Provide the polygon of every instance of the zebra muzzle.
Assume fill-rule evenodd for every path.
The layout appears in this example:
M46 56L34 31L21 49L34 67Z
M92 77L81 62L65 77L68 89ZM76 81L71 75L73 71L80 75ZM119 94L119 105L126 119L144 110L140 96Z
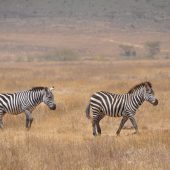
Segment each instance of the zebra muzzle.
M153 104L154 106L158 105L158 100L156 98L155 101Z
M56 110L56 104L55 104L51 107L49 108L52 110Z

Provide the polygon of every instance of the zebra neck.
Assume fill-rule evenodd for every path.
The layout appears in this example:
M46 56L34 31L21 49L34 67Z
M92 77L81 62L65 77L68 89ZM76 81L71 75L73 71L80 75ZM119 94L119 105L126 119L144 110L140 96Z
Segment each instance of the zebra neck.
M144 101L143 95L144 94L140 93L140 91L137 91L131 94L131 99L132 103L135 107L136 109L141 105L142 105Z
M41 103L42 101L43 103L43 95L41 91L34 91L33 94L34 97L33 97L35 105L37 105Z

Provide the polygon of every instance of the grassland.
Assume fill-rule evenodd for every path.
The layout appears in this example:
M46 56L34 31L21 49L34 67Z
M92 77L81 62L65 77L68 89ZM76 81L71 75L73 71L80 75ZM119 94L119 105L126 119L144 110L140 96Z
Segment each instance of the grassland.
M107 0L47 0L2 0L0 6L0 93L13 92L28 89L34 86L55 86L55 98L57 105L57 111L51 111L42 103L33 113L34 121L30 131L25 130L25 114L16 116L6 114L4 118L4 130L0 130L0 170L123 170L170 170L170 110L169 106L170 100L170 34L169 30L170 6L169 0ZM128 121L119 138L115 134L121 119L106 117L101 121L102 135L98 137L93 137L91 123L85 116L85 109L92 93L101 90L117 93L125 93L133 86L143 81L151 81L156 96L159 100L159 104L156 108L145 102L137 113L136 118L139 127L140 135L133 135L134 129L130 129L132 124ZM156 41L160 46L160 51L148 61L148 54L146 50L147 44L154 44ZM121 47L130 47L134 52L135 56L124 55Z
M21 62L17 63L9 62L5 62L1 63L0 72L1 83L0 85L1 93L18 91L36 86L50 86L54 85L56 89L54 93L57 106L57 111L49 111L46 105L42 104L33 112L34 121L30 131L25 131L25 116L21 114L17 116L5 115L4 120L5 126L3 131L0 131L0 169L7 170L36 169L85 169L89 170L93 169L108 170L106 169L145 170L153 170L157 169L162 170L166 170L170 169L170 110L169 106L170 100L169 98L170 94L169 90L170 78L170 60L140 60L136 61L83 61L61 62ZM152 81L156 96L159 100L159 105L155 107L145 102L137 113L136 117L139 127L140 135L132 135L133 129L128 130L131 125L128 121L126 125L127 129L123 130L119 138L115 134L121 119L105 117L101 122L102 136L93 138L92 133L91 122L86 119L84 111L88 102L90 95L94 92L100 90L104 90L117 93L125 93L133 86L142 81Z

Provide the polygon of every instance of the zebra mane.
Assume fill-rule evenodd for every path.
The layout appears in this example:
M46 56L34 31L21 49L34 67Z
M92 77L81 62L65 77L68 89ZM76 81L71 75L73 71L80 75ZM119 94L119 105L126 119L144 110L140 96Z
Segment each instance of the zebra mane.
M47 89L47 87L43 87L39 86L41 87L31 87L33 88L29 90L31 91L35 91L40 90Z
M128 91L128 93L132 93L137 89L143 86L150 86L148 87L152 88L152 84L149 82L143 82L141 83L136 85Z

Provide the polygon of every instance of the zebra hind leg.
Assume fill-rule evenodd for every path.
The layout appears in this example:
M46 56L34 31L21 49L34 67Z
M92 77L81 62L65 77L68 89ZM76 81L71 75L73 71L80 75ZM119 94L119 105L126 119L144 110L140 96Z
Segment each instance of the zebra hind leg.
M98 115L97 124L96 122L98 135L101 135L101 131L100 124L99 124L101 119L105 118L104 117L104 115L100 115L99 117Z
M93 134L95 136L97 136L96 129L96 121L93 120L92 122Z
M101 135L101 129L98 121L97 123L96 126L97 124L97 129L98 135Z
M5 113L0 112L0 127L2 130L4 126L3 125L3 119L2 121L4 114Z
M99 124L101 119L105 116L102 114L99 115L94 117L93 118L93 123L92 121L93 130L93 134L94 136L99 135L101 135L101 131L100 124Z
M4 121L0 120L0 128L3 129L4 127L3 122Z

